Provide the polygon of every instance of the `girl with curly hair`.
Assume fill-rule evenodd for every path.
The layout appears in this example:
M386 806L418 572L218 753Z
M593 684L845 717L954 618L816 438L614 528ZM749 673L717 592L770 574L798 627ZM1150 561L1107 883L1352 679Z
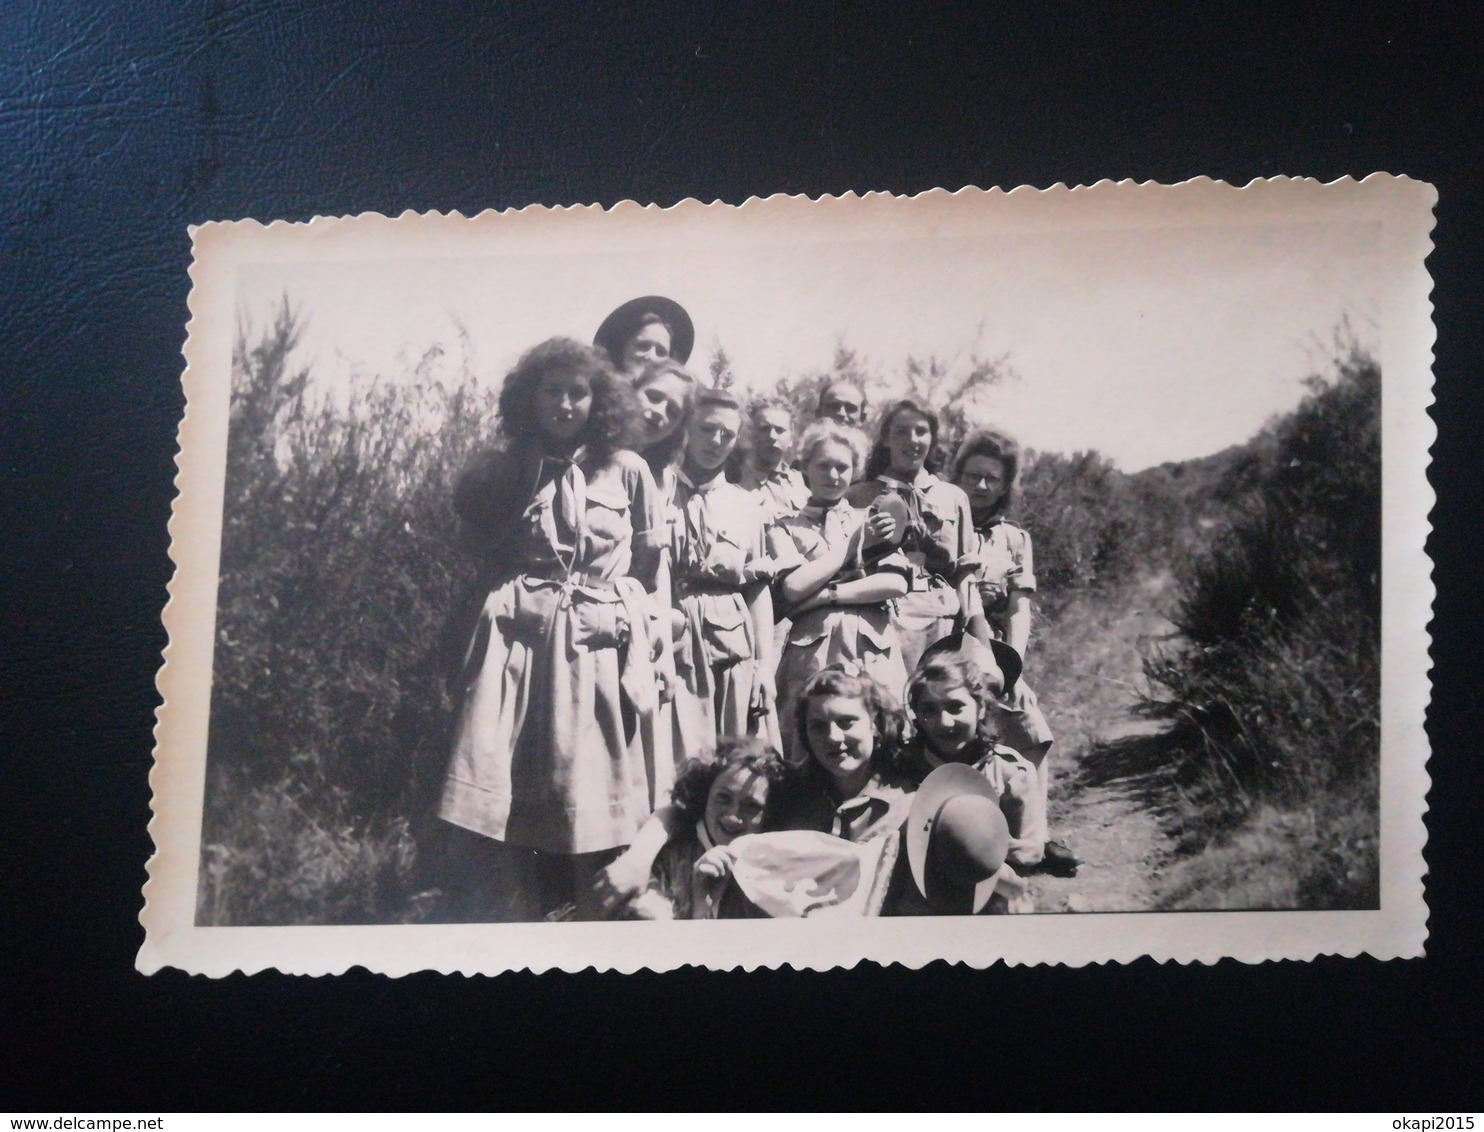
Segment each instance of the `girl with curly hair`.
M901 772L907 722L895 695L853 663L831 665L811 676L794 703L792 729L798 735L804 761L796 763L769 824L778 829L818 830L856 843L896 833L910 807L911 783Z
M910 672L930 646L962 626L977 613L977 599L966 609L960 594L960 582L969 569L974 540L969 501L964 491L927 470L938 443L939 425L937 414L923 402L905 398L888 409L880 423L878 439L867 463L864 481L851 488L850 503L861 508L887 496L897 498L908 514L901 547L913 566L909 593L895 602L893 619Z
M638 416L630 392L598 352L571 339L555 338L528 351L507 377L500 396L499 432L505 447L477 457L454 489L454 509L486 548L488 594L466 652L460 683L462 703L440 811L443 818L476 839L474 871L511 878L505 907L465 908L468 918L535 918L586 890L588 877L630 841L672 782L673 766L655 760L643 740L657 700L650 617L669 597L655 594L664 530L661 498L645 461L627 448Z
M715 753L693 757L681 765L672 793L671 818L680 832L668 840L654 862L648 888L631 902L626 915L640 919L678 919L705 918L708 909L704 895L707 879L697 874L696 864L708 851L729 845L738 837L763 831L770 801L788 768L777 751L757 736L727 736L718 741Z
M803 829L834 834L856 844L884 839L874 881L871 913L886 916L939 915L913 879L905 842L914 793L923 780L921 755L907 738L907 720L892 694L851 666L832 666L817 674L803 690L797 708L797 727L803 736L809 760L787 782L774 810L770 802L769 825L782 829ZM988 912L1029 911L1025 885L1009 867L1003 867ZM952 757L932 756L937 763L961 760L985 738L977 715L969 714L939 732L959 731L967 741L962 750L954 745L960 736L945 737L941 748ZM926 718L932 697L948 689L959 690L976 679L973 665L952 668L946 684L931 679L918 687L916 710ZM1020 767L1020 795L1027 793L1027 768Z
M795 703L788 729L802 735L802 761L789 762L785 776L769 790L764 828L768 831L809 830L835 835L856 843L896 835L910 808L910 785L898 769L906 733L905 717L894 695L852 663L829 666L809 679ZM595 878L594 900L611 914L622 914L643 890L653 865L667 844L685 835L687 824L677 802L657 812L633 845ZM884 857L888 874L897 858L895 843Z

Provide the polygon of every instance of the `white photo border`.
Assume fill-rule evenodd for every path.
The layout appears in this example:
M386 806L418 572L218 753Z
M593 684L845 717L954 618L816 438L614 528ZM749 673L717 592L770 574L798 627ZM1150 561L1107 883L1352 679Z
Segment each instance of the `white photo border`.
M271 969L294 974L336 974L356 965L379 973L540 971L804 968L823 971L869 961L917 967L940 959L974 966L1127 962L1143 957L1176 962L1307 960L1320 955L1420 957L1427 937L1424 858L1428 744L1423 721L1430 694L1429 622L1434 592L1425 546L1434 496L1426 475L1435 428L1426 411L1433 400L1431 279L1426 269L1436 194L1431 185L1376 173L1362 181L1273 178L1237 187L1203 177L1172 186L1105 181L1083 188L934 191L912 196L754 197L739 206L686 200L666 209L626 201L612 207L529 208L499 212L317 218L307 223L236 221L195 226L176 496L169 527L174 572L163 617L168 639L159 676L151 831L154 844L140 919L146 934L136 965L147 974L169 967L212 976ZM773 237L866 239L903 230L992 233L1085 227L1364 221L1380 224L1383 490L1380 908L1360 911L1145 912L992 917L811 920L252 927L208 927L195 924L224 491L237 269L242 262L307 259L319 262L467 256L476 237L482 254L615 251L659 240L703 252L768 233Z

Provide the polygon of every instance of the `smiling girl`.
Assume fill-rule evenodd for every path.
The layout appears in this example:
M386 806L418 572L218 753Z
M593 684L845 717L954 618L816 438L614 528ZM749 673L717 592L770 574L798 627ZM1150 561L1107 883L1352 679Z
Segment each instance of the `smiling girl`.
M719 741L715 754L690 758L677 774L669 820L680 832L666 842L652 866L648 889L631 902L626 915L640 919L678 919L705 918L707 909L704 894L708 879L697 876L695 866L702 856L715 848L728 846L738 837L762 831L773 791L783 779L787 768L780 755L760 738L734 735Z
M776 814L770 816L770 824L781 829L815 830L858 842L896 834L910 809L910 786L897 769L905 739L905 719L894 695L853 664L832 665L810 677L796 700L792 730L799 736L803 757L779 798Z
M600 354L574 341L557 337L530 350L507 377L501 392L499 429L508 447L479 457L455 487L454 509L489 551L489 592L467 650L461 682L462 704L440 812L453 826L506 849L500 868L518 879L503 908L468 909L469 918L536 918L586 889L591 872L627 844L670 785L673 772L645 749L642 724L657 704L649 618L664 530L659 493L644 461L624 447L637 421L631 397ZM540 907L519 906L533 894Z
M640 410L637 449L647 463L656 482L667 495L673 490L675 470L683 456L696 387L695 379L679 362L665 359L644 369L633 383Z
M683 365L688 360L694 343L694 327L686 310L678 303L664 296L650 295L629 300L613 310L604 320L594 337L594 346L607 355L615 370L633 379L647 367L671 359Z
M900 552L868 555L894 527L890 517L851 506L845 495L860 466L865 439L857 432L827 421L814 424L805 432L800 445L810 500L798 513L781 518L770 533L771 553L780 566L776 589L781 614L791 618L778 669L777 685L788 699L780 716L786 722L792 718L792 701L809 678L830 664L850 663L896 694L905 686L907 672L891 617L889 602L908 593L912 567ZM784 751L793 759L800 753L800 736L788 727L784 735Z
M1013 866L1029 869L1041 863L1047 830L1046 812L1038 789L1035 767L1013 748L999 744L996 729L996 702L1005 690L1002 672L989 657L979 664L958 653L944 653L927 657L908 683L907 703L915 731L901 764L904 774L919 782L944 763L959 763L971 766L992 785L1012 836L1008 859Z
M939 417L922 402L906 398L892 406L881 420L878 439L865 468L866 479L852 488L849 497L854 506L863 507L885 496L895 496L906 508L909 517L901 547L912 566L910 593L894 602L894 620L908 669L914 668L925 651L977 613L977 599L966 609L959 595L959 583L969 569L974 537L968 497L961 489L930 472L926 467L938 441Z

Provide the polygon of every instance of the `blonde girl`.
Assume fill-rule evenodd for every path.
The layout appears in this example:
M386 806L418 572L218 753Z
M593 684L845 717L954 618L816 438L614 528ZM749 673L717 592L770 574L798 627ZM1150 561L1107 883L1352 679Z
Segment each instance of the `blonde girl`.
M780 520L769 535L779 575L775 587L780 615L791 619L778 668L777 685L785 695L784 719L793 707L789 700L813 675L831 664L851 663L898 697L908 675L892 617L891 602L908 593L913 568L903 555L884 543L895 527L890 516L851 506L845 495L861 467L864 437L829 420L811 424L799 443L810 499L801 510ZM791 759L799 756L798 735L784 733L784 749Z

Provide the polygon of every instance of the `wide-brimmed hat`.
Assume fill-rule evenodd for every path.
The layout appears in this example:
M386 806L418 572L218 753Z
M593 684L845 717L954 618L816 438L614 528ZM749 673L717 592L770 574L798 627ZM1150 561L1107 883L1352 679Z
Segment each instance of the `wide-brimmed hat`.
M665 321L671 329L670 357L682 364L687 361L694 347L694 326L686 310L678 302L663 296L652 295L639 297L623 303L606 317L594 336L594 345L606 352L615 365L621 364L625 346L642 325L646 315L653 314Z
M1001 678L1001 696L1009 696L1023 671L1023 660L1020 653L1007 642L992 637L988 646L968 633L960 629L926 648L919 663L919 667L931 659L950 654L960 654L988 674L997 671Z
M1009 851L1010 834L993 786L973 767L956 763L943 765L930 773L915 793L906 826L906 850L913 881L933 909L947 914L978 914L988 902L995 889L995 878Z

